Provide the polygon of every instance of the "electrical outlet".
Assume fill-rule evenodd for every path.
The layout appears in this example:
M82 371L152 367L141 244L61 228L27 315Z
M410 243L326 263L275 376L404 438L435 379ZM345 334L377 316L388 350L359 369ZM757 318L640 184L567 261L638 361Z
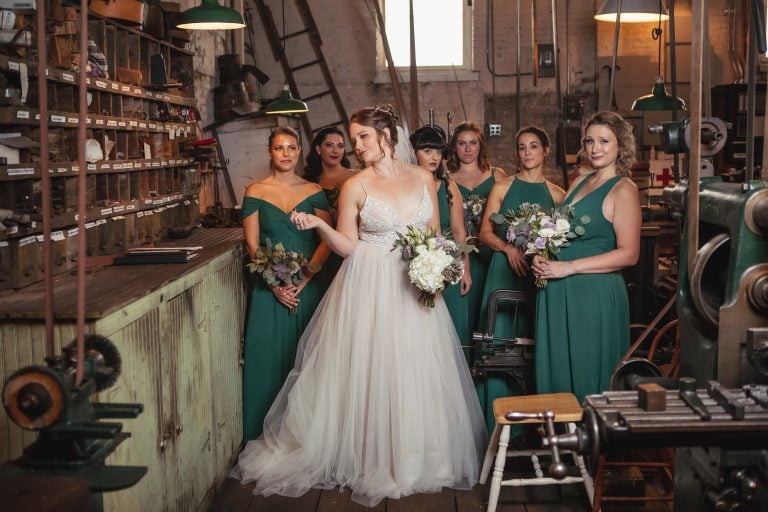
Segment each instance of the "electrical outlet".
M487 132L489 137L500 136L501 136L502 132L502 125L497 123L489 123L487 126Z

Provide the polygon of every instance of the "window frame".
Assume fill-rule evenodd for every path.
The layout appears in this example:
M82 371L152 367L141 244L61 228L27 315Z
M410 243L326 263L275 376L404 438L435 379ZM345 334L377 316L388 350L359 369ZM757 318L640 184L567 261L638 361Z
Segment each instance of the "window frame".
M462 0L463 23L463 66L424 66L418 65L418 54L417 58L417 77L419 82L452 81L470 81L479 80L479 72L474 70L473 25L473 2ZM382 34L377 29L376 46L376 75L373 83L380 84L389 83L390 81ZM410 79L410 66L398 66L396 69L401 80L407 83ZM374 0L379 2L382 14L386 12L385 7L386 0Z

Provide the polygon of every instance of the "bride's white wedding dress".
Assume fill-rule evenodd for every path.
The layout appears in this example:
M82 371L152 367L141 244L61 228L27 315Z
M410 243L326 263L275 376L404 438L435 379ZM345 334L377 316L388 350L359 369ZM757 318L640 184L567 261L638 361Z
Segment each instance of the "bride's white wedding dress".
M441 487L470 488L477 482L480 458L486 447L486 429L476 394L451 318L441 297L432 309L419 304L416 289L408 280L400 250L392 250L396 234L410 225L426 229L432 216L433 206L425 186L415 218L406 223L392 207L369 194L360 213L359 241L344 262L299 342L296 364L265 419L263 437L247 444L231 474L245 483L255 481L254 494L300 496L312 487L331 488L335 486L351 489L353 501L373 507L384 498L397 498L414 493L439 491Z

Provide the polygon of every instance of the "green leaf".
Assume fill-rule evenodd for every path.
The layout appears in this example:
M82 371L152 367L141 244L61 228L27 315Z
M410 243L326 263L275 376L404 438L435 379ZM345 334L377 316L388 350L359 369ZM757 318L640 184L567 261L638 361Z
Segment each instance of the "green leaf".
M583 215L580 219L581 223L583 224L587 224L591 222L591 217L588 215Z
M503 224L505 219L503 215L497 212L490 215L490 220L495 223L499 225Z
M583 226L576 226L574 229L575 234L580 236L584 234L586 232Z

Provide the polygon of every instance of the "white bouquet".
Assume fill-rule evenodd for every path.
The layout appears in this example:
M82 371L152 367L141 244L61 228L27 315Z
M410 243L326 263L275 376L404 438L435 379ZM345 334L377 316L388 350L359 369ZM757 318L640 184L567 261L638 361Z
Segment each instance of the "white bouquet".
M393 249L400 248L404 259L409 262L407 272L408 277L420 292L420 300L426 307L434 307L434 299L437 293L441 291L448 285L458 283L463 275L464 269L462 257L469 249L444 236L437 234L431 229L423 231L408 225L406 233L399 233Z

